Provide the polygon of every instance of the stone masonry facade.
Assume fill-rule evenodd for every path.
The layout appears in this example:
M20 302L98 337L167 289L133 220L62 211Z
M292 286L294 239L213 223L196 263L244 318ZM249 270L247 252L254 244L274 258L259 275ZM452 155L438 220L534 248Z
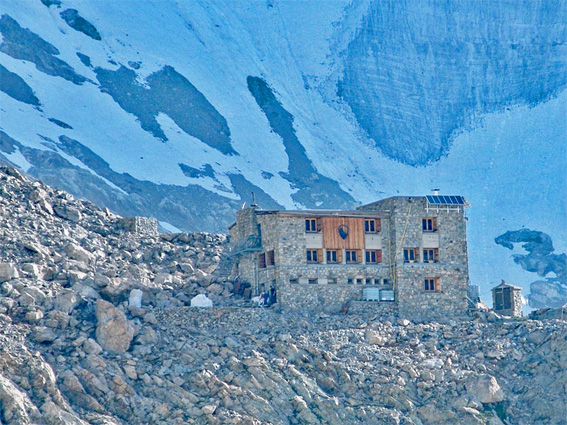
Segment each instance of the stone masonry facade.
M277 295L277 308L288 311L321 311L329 313L349 312L354 313L369 309L388 317L395 316L423 321L466 317L468 310L468 258L466 236L465 201L458 205L431 204L427 197L394 197L363 206L354 211L264 211L255 206L239 210L235 224L230 227L231 251L236 268L233 273L240 281L249 283L254 294L275 290Z
M129 217L120 219L118 226L121 231L135 234L141 236L156 236L159 234L158 227L158 220L155 218L137 216L133 217Z

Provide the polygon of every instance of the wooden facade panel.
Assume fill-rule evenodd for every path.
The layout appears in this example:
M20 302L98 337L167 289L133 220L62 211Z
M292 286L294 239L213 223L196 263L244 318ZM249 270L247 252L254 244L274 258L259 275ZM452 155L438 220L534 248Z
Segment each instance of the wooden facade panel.
M365 240L364 223L364 218L350 217L321 217L320 219L323 236L323 247L326 249L364 249ZM346 238L341 237L340 230L341 226L345 226L348 230ZM345 231L345 227L341 228Z

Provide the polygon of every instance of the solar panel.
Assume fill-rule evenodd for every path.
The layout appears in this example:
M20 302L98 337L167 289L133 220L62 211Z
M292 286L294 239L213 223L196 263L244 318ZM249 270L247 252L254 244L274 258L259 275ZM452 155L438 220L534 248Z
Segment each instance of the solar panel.
M452 196L440 195L426 195L427 200L429 204L436 205L465 205L464 197L460 196L456 196L450 195Z

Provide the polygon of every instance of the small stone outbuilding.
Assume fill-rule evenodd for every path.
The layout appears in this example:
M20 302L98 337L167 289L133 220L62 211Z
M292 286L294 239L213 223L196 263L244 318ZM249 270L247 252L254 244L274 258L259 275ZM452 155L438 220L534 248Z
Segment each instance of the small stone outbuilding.
M522 304L521 287L511 285L502 280L501 284L492 289L493 301L493 311L504 316L517 317L522 317L523 314L522 309Z

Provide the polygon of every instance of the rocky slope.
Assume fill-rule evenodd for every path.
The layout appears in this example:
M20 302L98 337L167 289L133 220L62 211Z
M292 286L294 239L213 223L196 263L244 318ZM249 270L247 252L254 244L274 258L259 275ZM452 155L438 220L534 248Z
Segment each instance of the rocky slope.
M285 315L269 309L252 308L230 295L231 284L222 280L219 266L225 239L224 235L196 234L140 235L124 231L119 217L27 178L13 169L1 168L0 175L0 422L8 424L339 424L562 424L566 421L567 324L560 314L543 313L540 320L506 320L489 313L467 322L415 324L407 320L393 322L370 316ZM188 307L192 296L204 292L217 304L212 310Z
M13 165L43 181L124 216L140 215L158 218L165 230L224 232L243 202L251 202L251 191L262 208L348 208L398 194L423 195L438 187L446 194L461 193L471 202L469 231L470 261L471 279L489 296L491 282L509 281L530 291L529 278L515 267L504 248L495 245L494 239L506 231L527 228L549 234L561 254L567 247L567 214L565 209L567 161L567 72L565 59L567 10L562 0L445 0L337 0L321 2L267 0L259 1L205 0L15 0L0 2L0 163ZM553 295L556 288L550 285L537 292Z

